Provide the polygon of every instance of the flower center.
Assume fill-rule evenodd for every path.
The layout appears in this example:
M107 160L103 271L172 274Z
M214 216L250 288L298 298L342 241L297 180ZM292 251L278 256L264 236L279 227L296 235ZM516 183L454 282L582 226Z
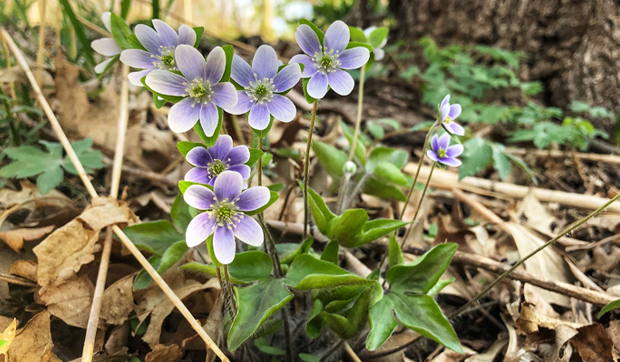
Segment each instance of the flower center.
M443 124L447 124L451 123L452 120L451 120L450 116L446 116L446 117L442 122Z
M335 51L324 46L324 50L322 54L316 53L312 59L319 71L324 74L335 72L335 71L340 64L339 55L339 51Z
M185 89L189 97L193 98L196 103L206 104L210 102L212 98L213 94L212 87L210 81L204 81L201 79L193 79L189 84L185 83L186 89Z
M175 48L171 47L160 46L159 51L160 55L150 55L159 60L152 63L158 68L164 70L176 70L176 64L174 56L174 52Z
M207 165L208 169L208 173L209 177L213 179L223 172L223 171L227 170L229 166L218 159L217 159Z
M440 158L445 158L447 157L447 153L446 149L440 148L439 149L437 152L437 156Z
M216 224L220 226L225 226L230 229L232 229L232 227L236 227L236 225L244 215L243 213L240 213L238 207L235 206L234 202L230 202L226 199L222 201L220 201L217 205L213 205L213 209L211 212L212 217L215 217Z
M273 97L274 89L273 79L263 78L263 79L250 82L249 86L245 88L246 93L253 101L260 104L271 101Z

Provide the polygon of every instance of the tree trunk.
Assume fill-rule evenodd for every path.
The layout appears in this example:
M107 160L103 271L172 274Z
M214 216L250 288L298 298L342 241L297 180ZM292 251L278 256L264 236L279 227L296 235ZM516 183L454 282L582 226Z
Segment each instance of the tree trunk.
M392 33L396 39L407 39L412 42L423 36L430 36L442 46L453 43L470 44L474 43L490 45L506 49L524 51L529 55L522 75L528 80L540 80L546 88L545 99L548 106L565 107L573 100L580 100L596 106L602 106L617 113L620 94L620 0L471 0L465 1L443 0L390 0L390 9L398 24ZM609 132L613 132L614 122L607 120L605 124L596 122Z

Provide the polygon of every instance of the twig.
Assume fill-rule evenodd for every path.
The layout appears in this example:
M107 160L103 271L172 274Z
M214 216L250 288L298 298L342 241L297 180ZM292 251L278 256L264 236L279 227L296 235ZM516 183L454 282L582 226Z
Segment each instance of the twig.
M33 288L37 287L37 283L25 278L9 274L0 273L0 280L8 283L20 285Z
M42 88L43 63L45 44L45 39L46 15L47 0L39 0L39 7L40 23L38 44L38 48L36 58L36 67L37 65L36 74L36 80L38 85Z
M25 72L38 99L42 106L44 111L64 148L78 173L84 185L91 197L98 197L98 195L64 132L36 81L32 72L19 48L18 48L9 34L2 28L0 28L0 33L7 41L19 64ZM213 350L220 359L225 362L229 362L228 358L213 341L187 308L179 298L132 242L117 225L112 225L112 229L122 242L125 247L130 251L146 271L188 321L192 327L205 342L207 347Z
M353 350L347 342L344 342L344 346L345 350L349 355L354 362L362 362L361 360Z
M76 13L76 18L84 25L90 29L96 32L105 37L107 37L112 38L112 34L106 30L100 27L86 19L77 14Z
M319 361L320 362L325 362L329 357L330 356L338 350L344 342L344 340L340 340L340 341L336 343L333 347L324 354Z

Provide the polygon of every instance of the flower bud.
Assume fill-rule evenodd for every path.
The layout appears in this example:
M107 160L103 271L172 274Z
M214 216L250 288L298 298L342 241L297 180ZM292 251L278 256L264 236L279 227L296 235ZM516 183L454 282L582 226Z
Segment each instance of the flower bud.
M352 174L356 173L357 169L357 167L355 163L351 161L347 161L343 166L343 173L348 174Z

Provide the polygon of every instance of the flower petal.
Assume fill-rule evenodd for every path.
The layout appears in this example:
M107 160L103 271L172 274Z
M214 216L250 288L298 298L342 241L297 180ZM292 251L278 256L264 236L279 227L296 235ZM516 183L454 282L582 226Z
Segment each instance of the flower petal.
M294 87L299 81L302 73L299 64L290 64L282 69L273 79L274 91L277 93L286 91Z
M438 158L436 154L431 150L427 150L427 154L426 152L427 157L428 157L432 160L436 162L438 161Z
M211 82L211 84L215 84L220 81L224 73L226 66L226 56L224 51L220 46L216 47L208 54L205 68L204 79Z
M329 84L334 91L339 95L344 96L349 95L352 91L354 87L354 81L351 75L345 71L340 69L335 69L335 71L327 74Z
M450 144L450 140L451 138L449 133L445 133L439 137L438 144L439 148L446 150Z
M104 12L102 15L102 21L106 29L110 32L112 32L111 25L111 12Z
M260 104L256 104L250 111L248 119L249 125L253 128L259 130L263 130L267 128L270 122L270 115L268 107L265 103Z
M209 213L203 213L193 218L188 225L185 235L186 242L189 247L194 247L201 244L203 242L213 233L213 229L215 225L215 218L212 218Z
M215 256L218 261L223 264L230 264L234 260L235 256L236 248L236 244L233 233L232 229L227 226L217 226L215 232L213 240L213 245Z
M205 167L210 163L214 161L210 154L204 147L198 146L191 149L186 155L186 159L192 166Z
M316 99L320 99L324 97L327 92L328 88L328 76L320 72L318 72L312 76L309 81L307 85L307 91L310 96Z
M205 104L200 107L200 123L207 137L212 137L215 132L219 122L219 116L218 111L216 105L212 102L208 102L210 103Z
M435 152L437 152L439 149L438 135L434 135L431 140L431 149Z
M186 190L183 196L184 199L187 204L197 209L201 210L205 210L213 208L215 201L216 203L215 194L210 189L204 186L198 185L190 185Z
M181 72L188 80L200 79L204 76L205 60L202 54L196 49L189 45L179 45L175 50L175 60L178 67Z
M176 133L181 133L189 131L196 123L200 116L200 107L194 105L194 101L190 98L186 98L181 101L170 108L168 119L168 124L171 130Z
M456 119L461 113L462 110L460 105L458 104L454 104L450 106L450 108L449 115L452 120Z
M214 92L212 97L213 103L227 111L234 108L238 101L238 97L236 89L231 83L227 82L223 82L215 85L212 88L213 92Z
M451 158L447 157L445 158L439 159L439 162L443 164L448 166L457 167L461 165L462 163L461 161L455 158Z
M203 184L213 185L214 179L209 176L209 170L206 168L198 167L194 167L188 171L185 175L184 180L186 181L195 182Z
M103 38L95 40L91 43L91 48L98 53L105 56L114 56L121 53L122 49L118 45L114 39L110 38Z
M277 55L275 51L271 46L265 45L261 45L257 50L254 56L252 63L252 69L254 73L257 77L257 79L263 79L265 78L270 79L274 78L277 72L278 68L278 59Z
M225 160L230 166L235 165L239 165L244 164L248 161L250 157L250 153L248 147L243 145L232 148L226 155Z
M331 24L325 34L324 45L327 49L337 51L343 51L349 42L350 38L350 32L348 27L342 20L338 20Z
M462 144L457 144L447 148L446 153L447 156L451 158L453 158L457 157L463 153L464 148Z
M444 124L446 129L453 134L460 135L458 136L463 136L465 132L464 128L462 126L455 122L451 122L447 125Z
M233 141L230 135L220 135L212 148L211 146L208 150L213 159L218 159L224 161L228 153L232 150L233 146Z
M251 168L249 167L250 166L237 164L228 168L229 171L231 171L239 173L242 177L245 180L249 178L251 173ZM244 188L247 188L247 184L244 184Z
M135 72L132 72L128 74L128 79L134 86L143 87L143 85L141 81L141 79L151 73L154 69L155 68L152 68L148 69Z
M312 76L318 72L318 69L313 61L311 57L303 54L299 54L292 57L288 64L296 63L304 65L304 69L302 73L302 78L307 78Z
M184 24L179 27L179 32L178 41L177 45L186 44L192 46L196 44L197 33L189 26Z
M234 235L241 241L249 245L254 246L259 246L263 244L264 238L264 234L258 222L251 217L246 215L244 215L239 221L233 229Z
M244 59L237 55L234 55L233 58L231 72L231 78L243 87L248 87L250 83L256 80L253 70L250 66Z
M374 56L375 61L379 61L383 59L385 55L385 51L384 50L379 48L375 48L373 51L375 58Z
M241 193L235 201L235 205L242 211L253 211L264 206L269 202L271 193L267 187L261 186L256 186L248 189Z
M155 29L160 37L164 46L167 47L176 47L178 42L178 36L175 30L169 25L163 21L157 19L153 19L152 22Z
M449 115L450 109L449 103L447 103L441 107L440 110L441 121L443 122Z
M145 81L148 86L156 92L161 94L173 96L183 96L187 95L186 89L187 85L187 79L181 76L166 70L152 70L147 76Z
M359 68L367 63L370 57L370 51L364 47L355 47L342 51L338 59L340 63L339 67L343 69L355 69Z
M217 198L220 203L226 200L233 202L241 193L243 186L243 178L239 173L231 171L223 171L216 179L214 185L214 191Z
M108 65L113 59L114 58L109 58L98 64L94 67L96 73L99 74L103 73L105 69L106 69Z
M122 51L120 58L121 62L135 68L142 69L152 68L154 66L154 62L155 58L148 52L138 49L129 49Z
M296 30L295 34L295 38L297 43L304 52L312 57L316 54L322 54L321 49L321 45L317 36L314 32L309 26L305 24L300 24Z
M247 113L254 105L254 99L247 95L246 91L240 90L237 93L237 97L238 99L237 104L234 108L227 110L230 114L239 115Z
M282 122L288 123L294 119L296 115L296 108L293 102L288 98L282 95L274 94L272 100L267 104L269 113Z
M444 107L447 104L449 104L450 96L450 94L447 94L442 101L440 105L440 109Z
M135 28L135 34L138 39L143 46L151 53L156 55L160 55L159 48L163 43L159 35L155 31L155 30L148 26L143 24L138 24Z

